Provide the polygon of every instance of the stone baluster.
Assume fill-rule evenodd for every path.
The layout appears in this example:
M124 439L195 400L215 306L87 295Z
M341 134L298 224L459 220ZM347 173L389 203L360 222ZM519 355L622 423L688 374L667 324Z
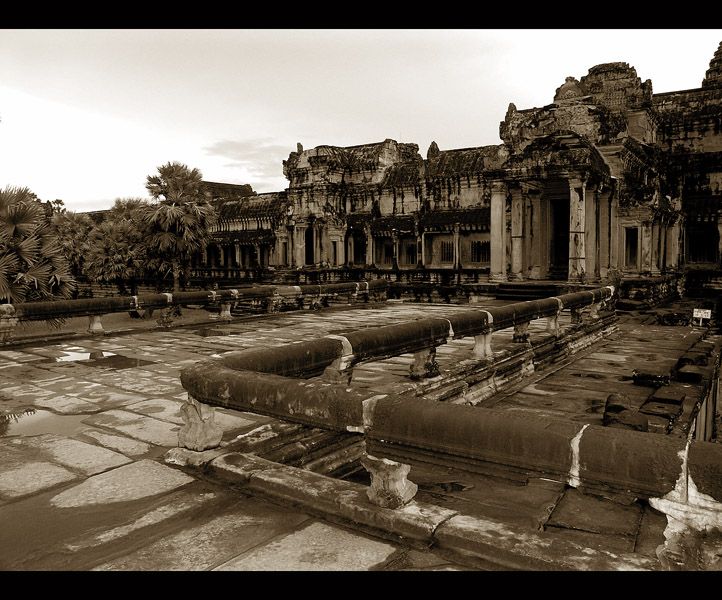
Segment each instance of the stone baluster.
M414 361L410 368L410 375L411 379L418 379L434 377L440 375L439 366L436 360L436 347L432 347L414 353Z
M418 491L418 486L406 478L412 466L387 459L366 455L361 460L362 465L371 474L371 485L366 494L372 504L386 508L399 508L410 502Z
M16 312L14 305L9 304L0 304L0 343L9 342L12 338L19 319L15 316Z
M181 407L180 411L184 424L179 431L178 440L178 445L190 450L199 451L215 448L219 446L223 435L223 430L214 422L215 412L214 407L200 403L189 394L186 401Z
M104 335L104 330L101 319L101 315L90 315L89 318L89 323L88 332L94 335Z
M489 359L493 358L493 353L491 344L492 336L492 332L490 331L486 333L474 336L475 343L472 352L472 356L475 358L480 358Z
M512 340L515 343L528 343L530 335L528 331L529 322L525 322L523 323L519 323L514 326L514 330Z

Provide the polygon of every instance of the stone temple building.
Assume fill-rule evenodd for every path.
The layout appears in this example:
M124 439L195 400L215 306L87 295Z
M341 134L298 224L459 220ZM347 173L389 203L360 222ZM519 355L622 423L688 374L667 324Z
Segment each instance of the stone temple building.
M691 269L719 269L722 251L722 47L720 43L699 88L654 94L651 80L643 81L631 65L621 62L596 65L578 79L570 76L557 88L546 107L520 109L511 103L499 128L501 144L445 150L432 143L423 158L416 144L392 140L347 147L321 146L305 150L300 143L282 164L289 188L280 192L257 194L248 186L208 183L206 189L219 208L220 218L212 245L195 261L196 273L236 279L245 272L270 270L276 273L323 272L329 280L344 278L349 273L446 282L551 280L590 283L621 277L649 277Z

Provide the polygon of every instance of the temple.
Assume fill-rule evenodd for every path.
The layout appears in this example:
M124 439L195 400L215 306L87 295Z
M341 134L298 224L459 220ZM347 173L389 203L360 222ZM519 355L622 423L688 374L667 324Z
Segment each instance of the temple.
M194 260L194 275L222 279L259 278L264 272L289 281L301 273L329 281L375 276L446 283L546 280L592 283L627 277L651 277L693 269L719 270L722 225L720 187L722 180L722 47L720 43L699 89L653 94L651 80L642 81L631 65L621 62L596 65L579 79L567 77L546 107L519 109L511 103L499 128L501 144L442 151L434 141L423 159L416 144L388 140L349 147L320 146L305 150L300 143L282 164L289 187L281 192L257 194L248 186L206 182L206 192L218 206L220 217L211 246Z

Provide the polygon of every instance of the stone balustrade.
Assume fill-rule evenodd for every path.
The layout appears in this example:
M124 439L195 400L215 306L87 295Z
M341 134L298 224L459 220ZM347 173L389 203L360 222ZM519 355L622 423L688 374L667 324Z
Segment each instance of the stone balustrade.
M328 300L346 296L349 302L384 299L388 284L386 280L369 281L320 285L288 286L265 285L248 288L182 292L67 300L62 300L8 304L0 304L0 343L11 341L17 323L24 321L41 321L85 316L89 318L88 332L92 334L103 334L102 316L106 314L127 312L137 317L147 311L185 305L215 306L219 308L219 319L231 320L231 308L236 304L248 303L265 306L269 312L277 311L281 305L289 302L299 307L313 307L314 301L328 305Z

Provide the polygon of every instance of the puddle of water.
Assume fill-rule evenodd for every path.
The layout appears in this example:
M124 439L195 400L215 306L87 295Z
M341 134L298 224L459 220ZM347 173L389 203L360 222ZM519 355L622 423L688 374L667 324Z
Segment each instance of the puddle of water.
M22 435L29 436L49 433L63 435L72 435L85 426L81 421L89 415L60 415L44 410L37 410L34 414L24 415L16 421L12 421L8 424L4 435L10 436L17 435Z
M63 350L64 355L50 360L53 362L81 362L89 366L110 368L115 369L121 369L132 368L155 363L151 361L128 357L111 352L98 351L88 352L79 352L71 350Z

